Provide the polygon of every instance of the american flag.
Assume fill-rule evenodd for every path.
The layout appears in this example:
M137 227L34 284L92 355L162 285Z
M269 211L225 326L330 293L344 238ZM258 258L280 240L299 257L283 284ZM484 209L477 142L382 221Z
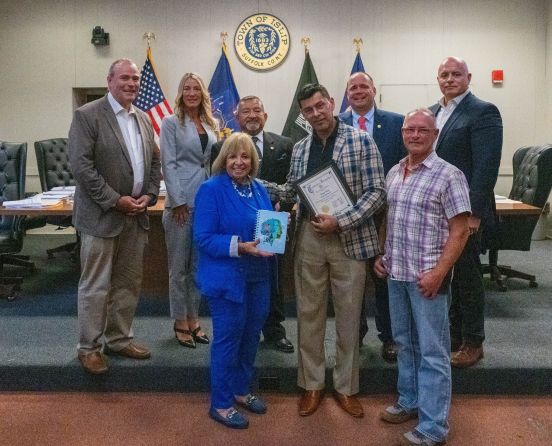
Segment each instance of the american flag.
M155 132L155 139L158 145L162 118L173 113L171 108L164 95L157 78L151 58L151 51L148 47L146 61L141 72L141 81L138 95L134 102L134 105L148 114Z

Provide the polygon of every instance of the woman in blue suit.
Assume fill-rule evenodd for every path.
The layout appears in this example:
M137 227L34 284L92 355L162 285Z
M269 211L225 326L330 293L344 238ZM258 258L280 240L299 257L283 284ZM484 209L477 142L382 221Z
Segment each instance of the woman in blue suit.
M259 414L266 412L266 405L262 400L250 393L250 388L261 331L268 313L269 305L269 258L272 254L257 249L258 240L253 240L257 210L262 209L272 210L272 206L266 190L255 178L258 171L259 161L251 137L244 133L233 133L224 143L212 167L213 176L201 186L196 196L193 228L194 240L199 253L198 272L198 284L202 294L208 301L213 323L213 335L211 351L211 406L209 412L211 418L229 427L236 428L247 428L248 419L234 408L236 404L252 412Z
M217 124L211 112L211 104L208 91L201 77L194 73L185 73L180 81L174 107L175 114L164 119L161 128L160 143L162 166L167 193L162 221L164 226L169 272L169 295L171 316L174 320L174 330L177 341L184 347L195 348L197 343L208 344L210 340L200 327L198 314L200 301L200 295L195 282L195 275L197 264L197 256L192 246L192 219L194 199L199 186L208 178L212 145L217 141Z

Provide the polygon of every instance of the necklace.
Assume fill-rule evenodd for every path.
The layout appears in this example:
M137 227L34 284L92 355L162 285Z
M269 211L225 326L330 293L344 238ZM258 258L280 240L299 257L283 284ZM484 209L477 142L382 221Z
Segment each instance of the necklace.
M239 185L233 180L232 179L232 184L238 195L244 198L251 198L252 196L252 189L250 183L249 183L245 185Z

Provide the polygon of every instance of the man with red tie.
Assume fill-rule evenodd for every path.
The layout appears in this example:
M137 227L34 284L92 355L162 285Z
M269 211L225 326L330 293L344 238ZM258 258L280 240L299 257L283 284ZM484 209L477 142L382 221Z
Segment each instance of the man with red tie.
M351 109L340 114L339 117L343 122L356 128L368 132L376 144L381 156L385 174L407 154L402 140L401 129L404 117L398 114L381 110L375 106L374 98L377 92L370 74L358 72L351 75L347 83L346 95ZM383 359L388 362L395 362L397 358L397 351L392 337L389 310L387 284L385 279L380 279L374 275L372 265L368 265L368 271L375 285L375 321L379 339L382 341L381 354ZM359 332L359 338L360 346L368 330L366 310L366 295L362 305Z

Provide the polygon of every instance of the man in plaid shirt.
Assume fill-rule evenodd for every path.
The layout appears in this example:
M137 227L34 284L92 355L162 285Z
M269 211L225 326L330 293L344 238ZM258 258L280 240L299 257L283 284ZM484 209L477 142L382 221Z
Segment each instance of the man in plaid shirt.
M391 169L386 179L387 202L388 206L385 247L385 255L376 257L375 272L381 278L388 277L390 315L394 340L398 348L398 401L381 412L381 419L391 423L401 423L417 417L418 421L416 428L401 437L401 445L437 445L446 443L451 395L449 312L451 271L468 238L468 218L471 213L468 184L462 172L437 156L432 147L439 133L433 113L426 108L407 113L402 129L403 139L409 155Z
M294 263L298 321L298 385L305 390L299 405L299 414L304 417L315 412L323 396L325 380L325 360L324 343L328 297L331 291L335 313L336 337L336 364L333 372L334 396L341 407L353 417L363 417L363 408L355 395L359 389L358 338L360 311L364 290L366 261L378 254L378 241L373 216L384 204L384 177L381 159L373 139L365 132L361 132L339 121L333 114L335 105L326 88L318 84L306 84L296 96L303 115L314 131L295 145L286 184L279 186L272 183L266 184L271 195L284 201L296 201L295 182L333 160L337 165L354 196L354 205L335 215L320 214L312 216L304 205L299 206Z

